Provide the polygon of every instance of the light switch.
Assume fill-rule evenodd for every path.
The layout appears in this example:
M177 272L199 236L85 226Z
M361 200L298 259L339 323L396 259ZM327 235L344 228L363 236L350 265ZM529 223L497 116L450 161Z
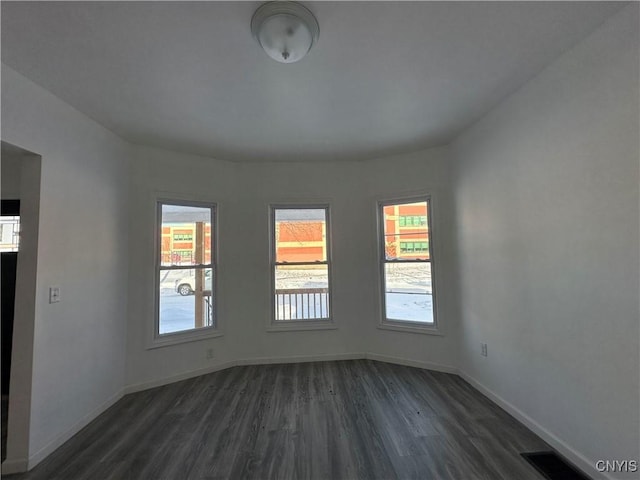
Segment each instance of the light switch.
M60 287L54 286L49 288L49 303L51 304L60 302Z

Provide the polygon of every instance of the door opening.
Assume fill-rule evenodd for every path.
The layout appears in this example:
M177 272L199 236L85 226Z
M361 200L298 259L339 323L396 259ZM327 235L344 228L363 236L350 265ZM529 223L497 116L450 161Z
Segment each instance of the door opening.
M19 236L20 200L2 200L0 211L0 265L1 275L0 279L1 291L1 403L1 415L2 437L1 451L2 461L6 458L9 395L13 336L16 278L19 243Z

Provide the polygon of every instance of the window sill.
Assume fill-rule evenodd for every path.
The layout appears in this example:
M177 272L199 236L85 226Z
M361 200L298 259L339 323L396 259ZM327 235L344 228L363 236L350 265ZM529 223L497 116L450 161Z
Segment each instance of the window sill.
M378 325L378 329L411 333L425 334L427 335L444 336L444 333L438 329L436 325L429 325L421 326L414 324L407 324L407 325L395 323L383 323Z
M286 325L270 324L265 331L270 332L283 332L302 331L325 330L335 330L339 328L331 321L313 322L299 322L287 321Z
M209 329L206 331L198 331L178 332L164 335L160 337L157 337L150 341L146 348L148 350L153 349L185 343L220 337L224 336L224 332L218 329Z

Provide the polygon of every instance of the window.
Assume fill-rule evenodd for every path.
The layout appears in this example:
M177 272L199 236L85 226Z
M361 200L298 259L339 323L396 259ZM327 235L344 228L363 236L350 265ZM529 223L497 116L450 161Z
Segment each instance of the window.
M406 253L420 252L427 253L428 251L428 242L408 242L400 241L400 252L401 256Z
M414 327L433 330L436 324L435 317L432 270L430 214L430 199L426 197L408 199L401 202L379 202L380 268L382 290L383 326Z
M158 294L157 317L154 338L171 337L184 332L204 332L216 329L216 287L216 261L214 244L215 234L215 206L211 204L162 201L158 203L158 243L156 265L157 290Z
M0 252L18 252L19 248L20 220L20 215L2 215L0 218Z
M271 206L272 253L271 258L273 281L273 324L278 326L305 325L323 323L330 323L331 316L330 297L330 270L329 231L329 210L327 206Z
M402 227L423 226L427 224L427 217L419 215L399 215L399 226Z
M193 236L192 232L186 233L182 233L174 232L173 236L174 238L174 242L189 242L193 241Z

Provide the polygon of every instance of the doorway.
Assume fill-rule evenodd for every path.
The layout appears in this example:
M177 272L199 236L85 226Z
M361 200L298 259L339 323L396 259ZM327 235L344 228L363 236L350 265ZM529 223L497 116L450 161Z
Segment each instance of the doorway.
M20 217L20 199L2 199L0 207L0 266L1 274L0 278L1 292L1 378L1 457L4 462L6 455L9 396L14 319L16 279L19 245Z
M2 314L2 369L2 475L27 471L29 456L31 393L33 370L34 332L36 309L36 292L40 199L41 166L42 156L2 141L0 155L0 193L1 197L0 234Z

